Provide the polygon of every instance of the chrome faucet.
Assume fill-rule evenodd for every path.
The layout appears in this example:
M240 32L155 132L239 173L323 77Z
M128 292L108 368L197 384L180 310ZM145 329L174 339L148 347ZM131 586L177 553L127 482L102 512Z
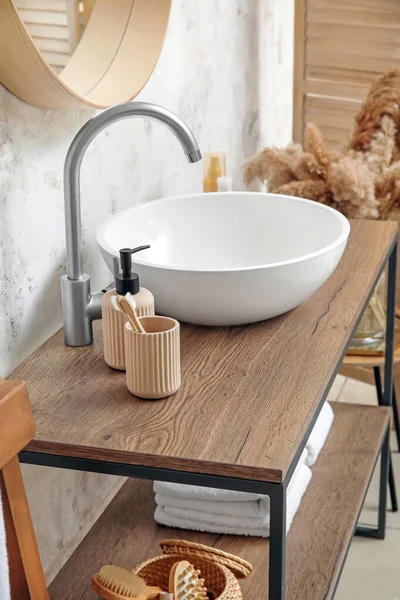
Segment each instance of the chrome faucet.
M61 292L65 343L70 346L82 346L91 344L93 340L92 321L101 318L101 306L102 292L91 293L90 276L83 272L82 257L80 179L81 163L87 148L100 131L109 125L124 118L140 116L153 119L165 125L178 139L190 163L198 162L201 158L201 153L193 134L184 122L173 113L161 106L142 102L134 102L114 106L105 110L88 121L76 135L69 148L64 167L64 184L67 272L61 279Z

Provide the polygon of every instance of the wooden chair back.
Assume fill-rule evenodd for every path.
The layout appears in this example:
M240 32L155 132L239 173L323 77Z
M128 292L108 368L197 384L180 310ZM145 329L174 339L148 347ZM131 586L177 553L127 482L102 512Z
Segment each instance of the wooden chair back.
M0 385L0 483L6 538L11 596L11 600L49 600L46 584L24 486L18 458L18 453L34 438L35 430L31 408L25 383L18 381L1 380Z

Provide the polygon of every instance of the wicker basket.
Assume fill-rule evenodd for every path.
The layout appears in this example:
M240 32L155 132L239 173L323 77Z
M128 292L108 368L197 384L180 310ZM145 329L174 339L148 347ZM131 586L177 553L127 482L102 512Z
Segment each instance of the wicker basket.
M251 564L245 560L237 556L218 549L206 546L198 543L177 539L165 539L160 544L164 554L172 554L170 553L181 554L203 557L216 563L225 566L235 575L237 579L243 579L247 577L252 573L253 569Z
M172 566L182 560L187 560L201 571L201 575L205 580L209 597L218 600L242 600L242 595L237 576L242 579L252 572L252 566L242 559L215 549L205 546L180 540L166 540L161 543L164 555L150 559L134 568L134 572L142 577L148 585L157 585L168 591L169 576Z

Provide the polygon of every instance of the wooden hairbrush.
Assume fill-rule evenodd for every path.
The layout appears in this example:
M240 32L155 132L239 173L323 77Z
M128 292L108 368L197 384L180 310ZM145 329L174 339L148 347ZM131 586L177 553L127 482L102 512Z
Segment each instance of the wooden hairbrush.
M130 571L116 566L109 565L102 567L99 573L93 575L91 584L92 588L98 596L104 600L151 600L157 598L162 589L158 587L146 586L145 582L142 578Z
M174 594L174 600L199 600L208 599L207 593L207 589L204 585L204 579L200 579L200 571L195 569L193 565L187 561L181 561L174 564L170 572L169 585L169 592Z

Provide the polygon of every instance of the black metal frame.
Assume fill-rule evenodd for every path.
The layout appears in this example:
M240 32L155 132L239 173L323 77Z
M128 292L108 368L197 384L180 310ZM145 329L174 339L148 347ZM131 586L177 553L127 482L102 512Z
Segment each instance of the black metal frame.
M389 488L391 500L392 509L393 513L398 511L398 507L397 494L391 454L389 452ZM383 397L382 384L380 370L380 366L376 366L373 368L374 372L374 376L375 384L377 395L378 405L383 406ZM398 421L398 417L397 402L395 395L395 387L393 382L392 400L393 404L393 415L397 414L397 420L394 416L394 422ZM396 428L397 440L399 445L399 433L397 427Z
M152 480L156 480L241 491L266 495L270 496L270 532L269 573L274 573L274 577L269 577L269 600L283 600L285 583L286 512L286 493L290 477L286 476L282 483L275 483L190 472L134 465L43 453L28 451L22 451L19 456L22 463L77 470Z
M380 390L380 396L377 388L378 396L378 400L382 406L388 406L392 409L393 391L393 367L395 324L396 298L397 247L397 242L389 254L388 269L387 296L386 336L385 353L384 376L384 386L383 393L379 376ZM360 526L356 528L356 535L384 540L386 525L387 491L387 486L389 482L389 477L391 461L390 450L390 427L388 427L383 444L381 452L381 461L378 510L378 527ZM394 485L393 471L391 479ZM397 499L394 507L396 508Z
M286 524L286 495L288 485L307 441L346 353L351 337L350 335L348 342L306 431L283 481L279 483L258 481L167 469L83 458L75 456L58 455L26 451L20 453L21 462L39 465L131 477L235 490L268 495L270 499L269 578L269 600L284 600L285 592ZM387 307L385 371L385 386L382 397L382 405L391 407L393 384L393 357L395 310L396 276L397 241L391 247L374 284L375 286L388 260L389 264ZM355 528L355 534L383 539L385 535L387 488L389 469L389 426L381 448L381 465L378 528ZM372 293L372 288L352 332L356 329Z
M400 424L398 408L395 386L393 381L392 400L392 410L395 429L398 450L400 453ZM377 393L378 403L380 405L382 405L382 399L383 395L382 390L381 374L379 366L374 366L374 379Z
M400 452L400 423L398 407L396 392L394 383L393 382L392 399L393 416L395 429L398 451Z

